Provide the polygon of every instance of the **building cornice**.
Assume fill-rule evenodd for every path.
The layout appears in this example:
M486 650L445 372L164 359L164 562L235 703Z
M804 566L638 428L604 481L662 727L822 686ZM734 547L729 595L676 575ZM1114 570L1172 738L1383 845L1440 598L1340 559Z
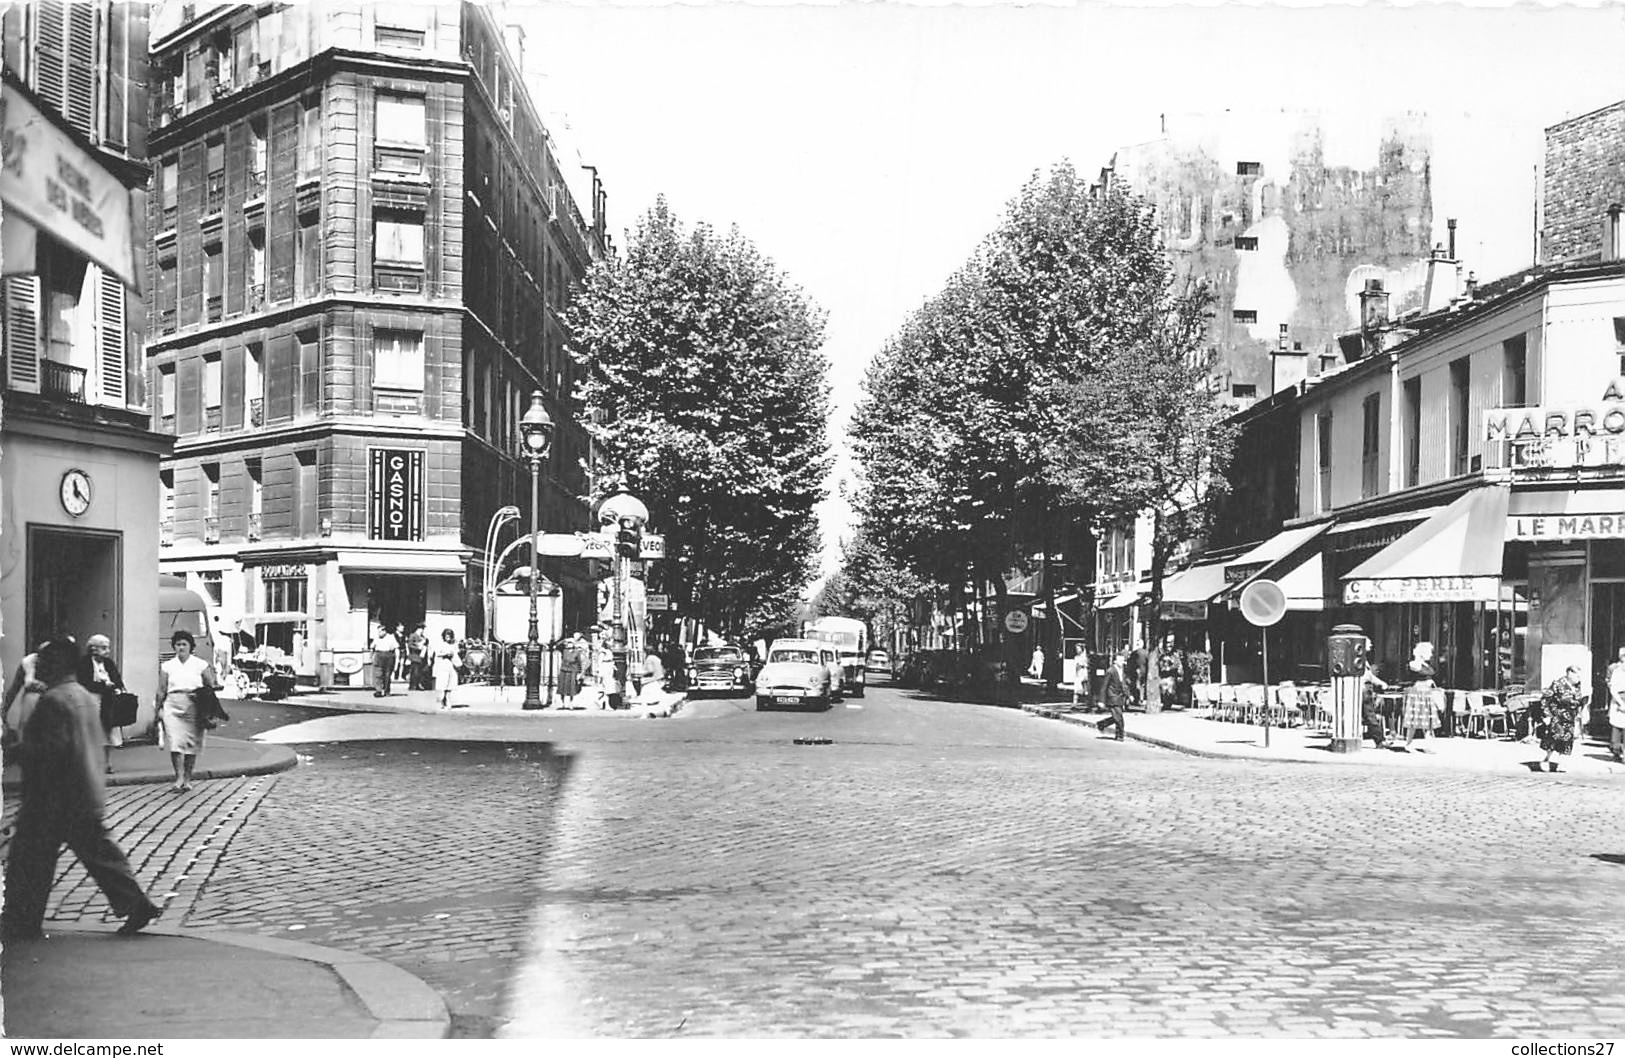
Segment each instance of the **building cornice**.
M3 397L5 433L37 438L58 443L99 446L164 457L170 454L174 441L170 435L154 432L140 423L145 418L138 413L121 411L93 405L61 402L8 390Z

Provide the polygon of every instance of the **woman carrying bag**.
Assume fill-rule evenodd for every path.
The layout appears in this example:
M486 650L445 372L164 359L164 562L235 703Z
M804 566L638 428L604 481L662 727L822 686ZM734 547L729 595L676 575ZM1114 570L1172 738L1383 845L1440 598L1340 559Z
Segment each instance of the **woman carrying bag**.
M98 633L87 640L87 652L80 660L77 674L78 682L100 701L100 720L104 731L104 763L106 772L111 774L111 749L124 745L122 727L135 723L138 710L138 699L125 687L119 668L111 655L110 637Z
M190 789L196 759L202 748L204 730L214 727L220 712L216 692L221 685L213 667L193 654L195 639L190 633L183 630L174 632L171 641L176 656L160 665L158 692L161 743L169 750L175 777L171 792L181 792Z

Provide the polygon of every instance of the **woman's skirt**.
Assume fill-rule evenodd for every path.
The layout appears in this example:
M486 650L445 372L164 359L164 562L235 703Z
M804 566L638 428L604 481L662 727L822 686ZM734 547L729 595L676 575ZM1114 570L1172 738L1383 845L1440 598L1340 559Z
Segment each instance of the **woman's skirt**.
M433 667L433 675L434 689L438 692L446 692L457 687L459 682L456 669L450 659L440 658L435 661Z
M160 714L160 733L163 745L169 752L195 755L200 752L203 741L203 734L196 721L196 711L190 692L172 692L166 699Z
M1435 708L1434 690L1430 688L1410 688L1405 694L1401 728L1406 731L1422 730L1431 731L1435 728L1437 722Z
M573 698L579 693L581 684L579 671L572 669L562 669L559 674L558 694L568 698Z

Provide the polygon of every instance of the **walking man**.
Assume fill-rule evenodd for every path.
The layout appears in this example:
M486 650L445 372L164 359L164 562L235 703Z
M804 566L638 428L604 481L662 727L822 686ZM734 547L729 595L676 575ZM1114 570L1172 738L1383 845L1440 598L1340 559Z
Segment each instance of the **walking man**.
M409 690L431 690L432 686L428 677L428 655L429 641L424 624L419 624L411 633L407 645L410 662L409 675Z
M1611 739L1610 743L1611 755L1616 762L1625 762L1625 647L1621 647L1618 652L1618 660L1608 668L1607 680L1609 695L1609 719Z
M381 698L390 694L392 677L394 672L399 648L399 641L386 623L380 626L380 634L373 642L374 690L374 698Z
M119 933L137 933L161 913L135 878L124 852L111 838L104 823L105 795L99 703L76 679L80 651L70 638L58 637L40 649L37 674L47 686L27 722L22 749L22 798L6 865L3 909L0 913L0 939L11 941L42 937L46 907L62 844L66 844L101 889L116 914L125 919Z
M1128 656L1128 651L1120 651L1115 655L1104 679L1102 690L1102 699L1111 716L1097 723L1097 729L1104 733L1107 727L1115 725L1116 729L1115 740L1125 740L1124 713L1130 701L1130 688L1125 672L1125 662Z

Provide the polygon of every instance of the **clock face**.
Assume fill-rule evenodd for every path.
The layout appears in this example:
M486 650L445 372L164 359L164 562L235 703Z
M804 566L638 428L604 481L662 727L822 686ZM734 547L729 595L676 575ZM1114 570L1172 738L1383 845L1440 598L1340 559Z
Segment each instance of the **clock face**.
M72 469L63 474L60 489L60 499L65 512L76 517L85 514L91 505L92 497L92 486L90 476L82 470Z

